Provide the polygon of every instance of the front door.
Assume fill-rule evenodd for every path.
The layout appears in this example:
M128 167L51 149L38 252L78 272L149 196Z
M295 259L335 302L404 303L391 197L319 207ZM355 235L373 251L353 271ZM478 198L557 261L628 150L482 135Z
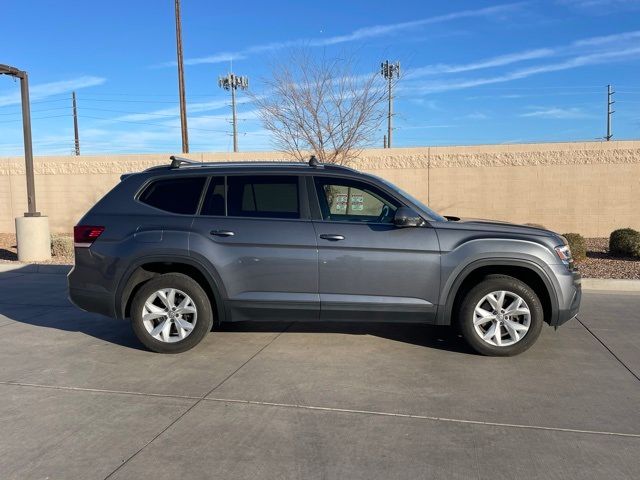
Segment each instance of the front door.
M213 265L224 286L228 320L282 320L286 319L315 320L319 315L317 259L317 245L314 228L308 214L307 202L301 201L305 186L296 175L229 175L211 178L201 209L201 213L195 220L190 241L192 252L206 252L207 261Z
M358 180L328 176L315 176L314 181L322 218L314 221L319 253L319 289L321 304L321 319L404 321L427 322L435 318L440 278L440 264L439 245L436 233L431 226L402 228L393 225L395 210L401 205L400 201L373 184Z

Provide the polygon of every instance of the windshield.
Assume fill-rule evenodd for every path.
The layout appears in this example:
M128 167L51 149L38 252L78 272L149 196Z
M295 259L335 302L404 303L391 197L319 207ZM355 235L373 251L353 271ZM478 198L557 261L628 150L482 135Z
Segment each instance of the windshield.
M426 212L431 219L438 221L447 221L447 219L441 215L431 209L422 202L416 198L412 195L403 190L397 186L380 177L376 177L381 181L387 186L400 195L408 199L418 207Z

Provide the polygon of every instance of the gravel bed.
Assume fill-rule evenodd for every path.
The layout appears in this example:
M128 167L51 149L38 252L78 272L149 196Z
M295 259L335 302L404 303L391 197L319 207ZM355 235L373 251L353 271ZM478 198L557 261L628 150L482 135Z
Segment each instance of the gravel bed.
M4 263L17 262L18 258L17 255L16 238L14 233L0 233L0 262ZM68 256L53 256L50 261L37 262L43 264L57 264L70 265L74 263L73 255Z
M587 258L578 263L578 267L583 277L588 278L640 279L640 259L614 257L608 253L608 238L586 238L587 254ZM17 261L17 254L15 234L0 233L0 262L13 262ZM54 256L50 261L41 263L54 264L73 264L73 255L69 256Z
M617 257L609 254L609 238L586 238L587 259L581 261L577 264L582 276L586 278L639 279L640 279L640 259Z

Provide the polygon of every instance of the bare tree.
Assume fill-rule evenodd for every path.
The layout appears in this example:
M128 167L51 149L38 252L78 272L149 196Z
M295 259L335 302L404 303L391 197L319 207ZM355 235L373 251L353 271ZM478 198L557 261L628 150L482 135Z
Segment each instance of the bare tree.
M356 75L352 72L353 61L343 59L315 59L307 52L297 52L291 54L287 62L275 67L271 77L265 81L267 88L264 96L252 95L264 127L272 136L274 146L301 161L307 160L309 154L314 154L320 162L345 165L358 156L364 146L371 143L384 117L385 86L378 74Z

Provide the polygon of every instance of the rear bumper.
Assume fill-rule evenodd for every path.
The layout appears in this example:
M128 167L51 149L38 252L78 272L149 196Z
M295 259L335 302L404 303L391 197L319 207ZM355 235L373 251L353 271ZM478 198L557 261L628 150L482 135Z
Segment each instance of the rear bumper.
M81 283L84 287L88 285L74 280L74 267L67 276L68 288L68 297L71 302L79 308L88 312L96 313L115 318L114 297L111 293L107 291L88 288L78 288L77 284Z

